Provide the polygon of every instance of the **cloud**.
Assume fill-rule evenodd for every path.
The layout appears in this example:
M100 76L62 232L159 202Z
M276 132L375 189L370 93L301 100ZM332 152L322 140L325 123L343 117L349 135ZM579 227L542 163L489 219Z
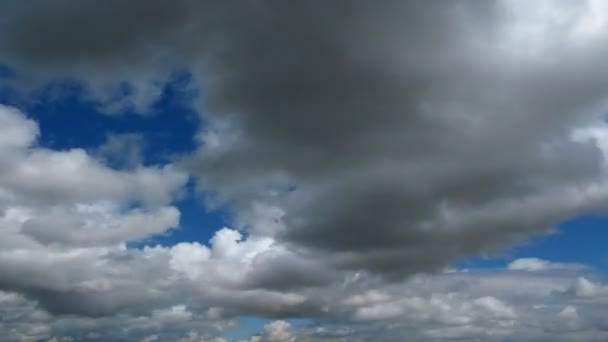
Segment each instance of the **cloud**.
M292 334L291 329L291 325L287 322L278 320L280 321L275 321L266 325L262 334L261 335L253 336L246 340L241 342L292 342L296 341L296 337Z
M517 2L492 2L482 7L459 1L446 6L389 1L377 6L351 0L321 7L316 3L280 4L268 1L247 9L248 17L222 28L220 57L206 59L200 77L206 90L203 103L212 124L202 136L203 144L189 165L206 190L216 190L219 198L233 204L242 221L256 217L260 204L277 209L273 233L284 242L322 254L333 267L352 270L363 269L396 277L440 268L454 258L506 245L549 229L562 220L584 212L602 209L607 195L603 152L598 141L575 132L606 129L602 119L608 75L600 71L603 36L592 30L579 33L584 18L593 14L591 4L563 5L558 12L567 19L556 21L534 8L534 16L527 17ZM538 32L538 40L522 35L522 29ZM556 37L550 34L554 28L570 33ZM249 230L269 233L255 224L249 224ZM267 47L260 59L259 46ZM230 13L238 18L239 8Z
M1 138L0 145L3 149L3 152L7 152L13 149L17 149L27 147L36 139L39 133L39 128L34 122L23 117L23 115L13 108L1 106L2 116L0 116L2 122L0 134Z
M126 134L112 134L108 135L106 143L99 147L97 151L99 155L112 162L121 166L132 168L143 163L143 152L145 143L142 134L128 133Z
M4 123L2 129L8 132L3 138L0 147L3 151L0 161L3 171L0 177L0 184L6 197L12 197L19 202L43 205L64 204L83 202L95 202L111 200L136 201L149 206L161 205L171 202L175 194L187 180L186 174L177 170L170 165L162 167L138 167L128 172L119 172L105 165L100 161L90 156L82 149L77 148L63 151L56 151L34 146L38 132L38 126L16 110L1 105L0 114Z
M441 341L454 339L502 341L511 340L533 341L544 340L600 340L608 335L608 328L602 319L608 302L586 297L575 297L568 295L572 287L581 282L579 278L594 276L581 268L574 274L565 274L556 267L548 272L522 272L506 269L467 271L447 271L432 275L420 275L404 282L392 283L379 283L369 278L347 283L336 283L315 289L314 294L302 288L297 293L303 297L324 294L324 301L317 304L326 307L324 314L315 314L309 323L295 327L287 321L280 320L269 323L261 332L244 341L366 341L373 337L376 341L393 341L406 334L416 339ZM170 271L163 277L143 277L143 272L117 274L107 273L103 278L108 284L133 282L133 287L149 291L147 300L138 304L139 308L129 307L116 308L101 316L64 315L50 314L35 301L14 292L0 291L0 331L9 341L27 337L33 340L69 337L88 340L155 340L213 341L227 329L239 327L233 315L238 315L243 309L233 311L235 303L215 296L212 287L219 286L209 274L190 280L179 278ZM131 252L131 270L155 269L155 273L167 272L162 263L152 266L164 258L171 249L157 248ZM105 292L98 305L112 301L118 293ZM258 308L276 305L267 296ZM234 296L242 296L247 290L228 288ZM108 268L122 268L117 260L109 261ZM224 263L221 259L208 259L210 263ZM162 301L158 296L161 289L165 297ZM596 282L597 287L606 286Z
M580 277L564 292L576 297L585 298L594 298L598 300L602 298L606 298L608 295L608 288L603 285L595 283L591 281L584 277Z
M22 223L21 232L44 244L74 244L78 246L119 244L125 241L143 239L158 234L164 233L169 228L178 226L180 213L175 207L165 207L152 211L134 209L125 212L121 209L111 205L95 204L93 205L78 205L74 208L51 208L48 213L40 209L33 218L28 218Z
M566 271L569 269L573 271L577 271L577 268L581 268L581 265L575 264L571 264L548 262L538 258L520 258L509 263L506 267L510 270L519 271L538 272L549 271L553 269L557 269L562 271Z

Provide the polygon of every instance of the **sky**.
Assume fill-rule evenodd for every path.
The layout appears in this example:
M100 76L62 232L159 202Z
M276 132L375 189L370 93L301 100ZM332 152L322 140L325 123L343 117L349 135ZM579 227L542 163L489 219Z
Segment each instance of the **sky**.
M608 301L608 214L608 68L604 67L608 44L608 6L604 1L514 0L432 2L401 0L317 0L224 2L185 0L29 1L8 0L0 2L0 341L168 341L191 342L456 341L606 341Z

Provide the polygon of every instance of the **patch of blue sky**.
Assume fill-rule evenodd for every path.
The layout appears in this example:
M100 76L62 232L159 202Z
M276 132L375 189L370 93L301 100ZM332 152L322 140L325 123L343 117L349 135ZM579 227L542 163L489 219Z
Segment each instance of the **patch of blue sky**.
M228 329L224 333L224 337L232 340L236 340L248 338L250 336L261 332L261 331L265 325L272 322L274 320L255 316L242 316L237 319L237 325Z
M198 115L192 107L192 98L188 85L183 76L178 74L170 79L164 86L160 98L151 106L152 113L141 113L127 112L120 115L105 115L101 113L98 104L87 98L83 85L73 80L66 80L49 84L27 95L26 99L14 104L22 109L39 123L41 130L40 144L55 149L64 149L76 147L87 148L95 148L104 143L109 134L137 133L143 135L145 143L143 159L149 163L165 163L171 156L192 151L196 146L194 137L199 127ZM124 90L123 96L127 96L128 90Z
M534 237L514 247L505 249L504 251L486 256L475 256L455 262L454 266L459 268L476 269L489 269L505 267L512 260L520 258L537 258L560 263L578 263L592 267L604 274L608 273L608 227L608 215L602 214L588 214L567 220L558 225L551 233Z

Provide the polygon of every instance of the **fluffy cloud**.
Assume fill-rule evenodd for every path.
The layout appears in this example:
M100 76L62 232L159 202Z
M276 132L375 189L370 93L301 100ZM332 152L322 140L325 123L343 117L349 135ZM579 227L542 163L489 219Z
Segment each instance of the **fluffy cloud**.
M142 162L143 156L142 156L145 143L142 134L129 133L127 134L111 134L109 135L106 143L98 148L98 154L111 162L126 167L133 168L143 163Z
M128 172L120 172L108 167L98 160L93 158L81 149L72 149L64 151L56 151L34 146L38 132L38 126L15 109L0 106L0 115L2 122L2 132L0 163L2 170L0 181L2 200L13 200L18 202L44 206L107 201L118 201L123 202L136 201L149 206L163 205L171 202L177 192L186 181L186 176L169 165L157 168L140 167Z
M142 239L164 232L179 225L179 211L170 204L187 180L187 176L168 165L156 168L139 166L131 171L114 170L80 149L61 151L51 150L36 146L38 126L19 111L6 107L0 107L2 138L0 146L0 231L1 235L0 270L3 274L0 288L22 292L57 311L81 311L90 313L110 311L124 299L125 303L139 300L136 289L131 289L112 301L103 301L100 293L116 291L104 277L104 259L114 250L122 250L126 241ZM86 296L87 291L94 291L94 295ZM122 272L116 267L115 274Z
M605 37L592 29L582 31L583 21L593 13L592 3L560 6L560 21L532 7L534 15L527 17L519 2L492 2L484 6L463 2L417 5L395 1L372 6L362 1L349 1L320 7L311 2L283 5L271 1L250 9L239 25L227 26L222 33L223 49L201 76L207 90L203 102L215 125L202 135L203 145L190 164L207 189L216 189L220 196L236 206L239 216L251 220L261 203L280 209L275 233L280 240L321 253L337 269L365 269L394 276L437 269L456 257L515 242L530 234L546 231L564 218L603 207L608 194L605 179L604 159L596 135L579 132L606 131L602 119L608 75L600 71ZM537 31L538 39L520 33L524 30ZM555 38L549 32L559 29L568 33ZM265 46L264 58L259 58L259 46Z

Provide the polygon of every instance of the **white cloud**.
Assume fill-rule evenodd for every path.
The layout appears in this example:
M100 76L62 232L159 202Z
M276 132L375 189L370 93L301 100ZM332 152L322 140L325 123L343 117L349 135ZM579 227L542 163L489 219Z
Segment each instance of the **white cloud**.
M568 321L573 321L578 319L579 318L577 310L574 306L569 305L563 308L563 310L559 312L558 317L561 319Z
M536 258L523 258L512 261L508 266L508 269L514 270L533 271L540 271L550 269L552 264L546 261Z
M516 315L513 309L505 304L497 298L490 296L486 296L475 299L473 303L479 307L483 309L492 317L499 319L515 319Z
M26 118L16 109L6 106L0 105L0 151L4 153L10 153L11 150L25 148L31 145L35 140L39 133L39 129L36 123Z
M592 282L586 278L581 276L576 279L573 283L565 292L577 297L586 298L593 298L608 297L608 287L604 285Z
M2 168L0 175L0 228L6 237L4 245L6 251L10 243L15 248L32 245L36 242L46 246L55 243L78 246L119 244L129 240L142 238L161 233L179 224L179 213L177 209L168 205L186 182L188 176L169 165L161 167L138 167L131 171L114 170L80 149L61 151L50 150L34 145L38 132L38 126L17 110L0 106L0 119L3 123L2 129L7 131L0 141L0 164ZM133 208L135 202L140 207Z
M162 310L156 310L152 312L153 318L162 322L188 321L193 318L193 314L186 309L188 308L184 305L175 305L170 308Z
M175 207L160 207L153 210L137 209L125 210L112 203L97 202L93 204L78 204L72 207L56 206L46 209L40 209L30 213L32 216L22 223L21 232L42 244L56 244L82 246L95 245L110 245L123 243L130 240L136 240L163 233L169 229L178 226L180 214Z
M292 342L296 341L296 338L291 331L291 326L287 321L278 320L265 325L263 333L259 335L251 337L245 341L240 342Z
M4 197L37 205L47 205L102 201L139 201L146 205L161 205L169 203L186 181L188 176L169 165L158 167L145 167L139 166L130 171L119 171L110 168L81 149L72 149L64 151L57 151L34 146L38 130L37 125L15 109L0 106L0 119L3 123L2 129L7 131L0 142L0 163L3 171L0 175L0 187Z

